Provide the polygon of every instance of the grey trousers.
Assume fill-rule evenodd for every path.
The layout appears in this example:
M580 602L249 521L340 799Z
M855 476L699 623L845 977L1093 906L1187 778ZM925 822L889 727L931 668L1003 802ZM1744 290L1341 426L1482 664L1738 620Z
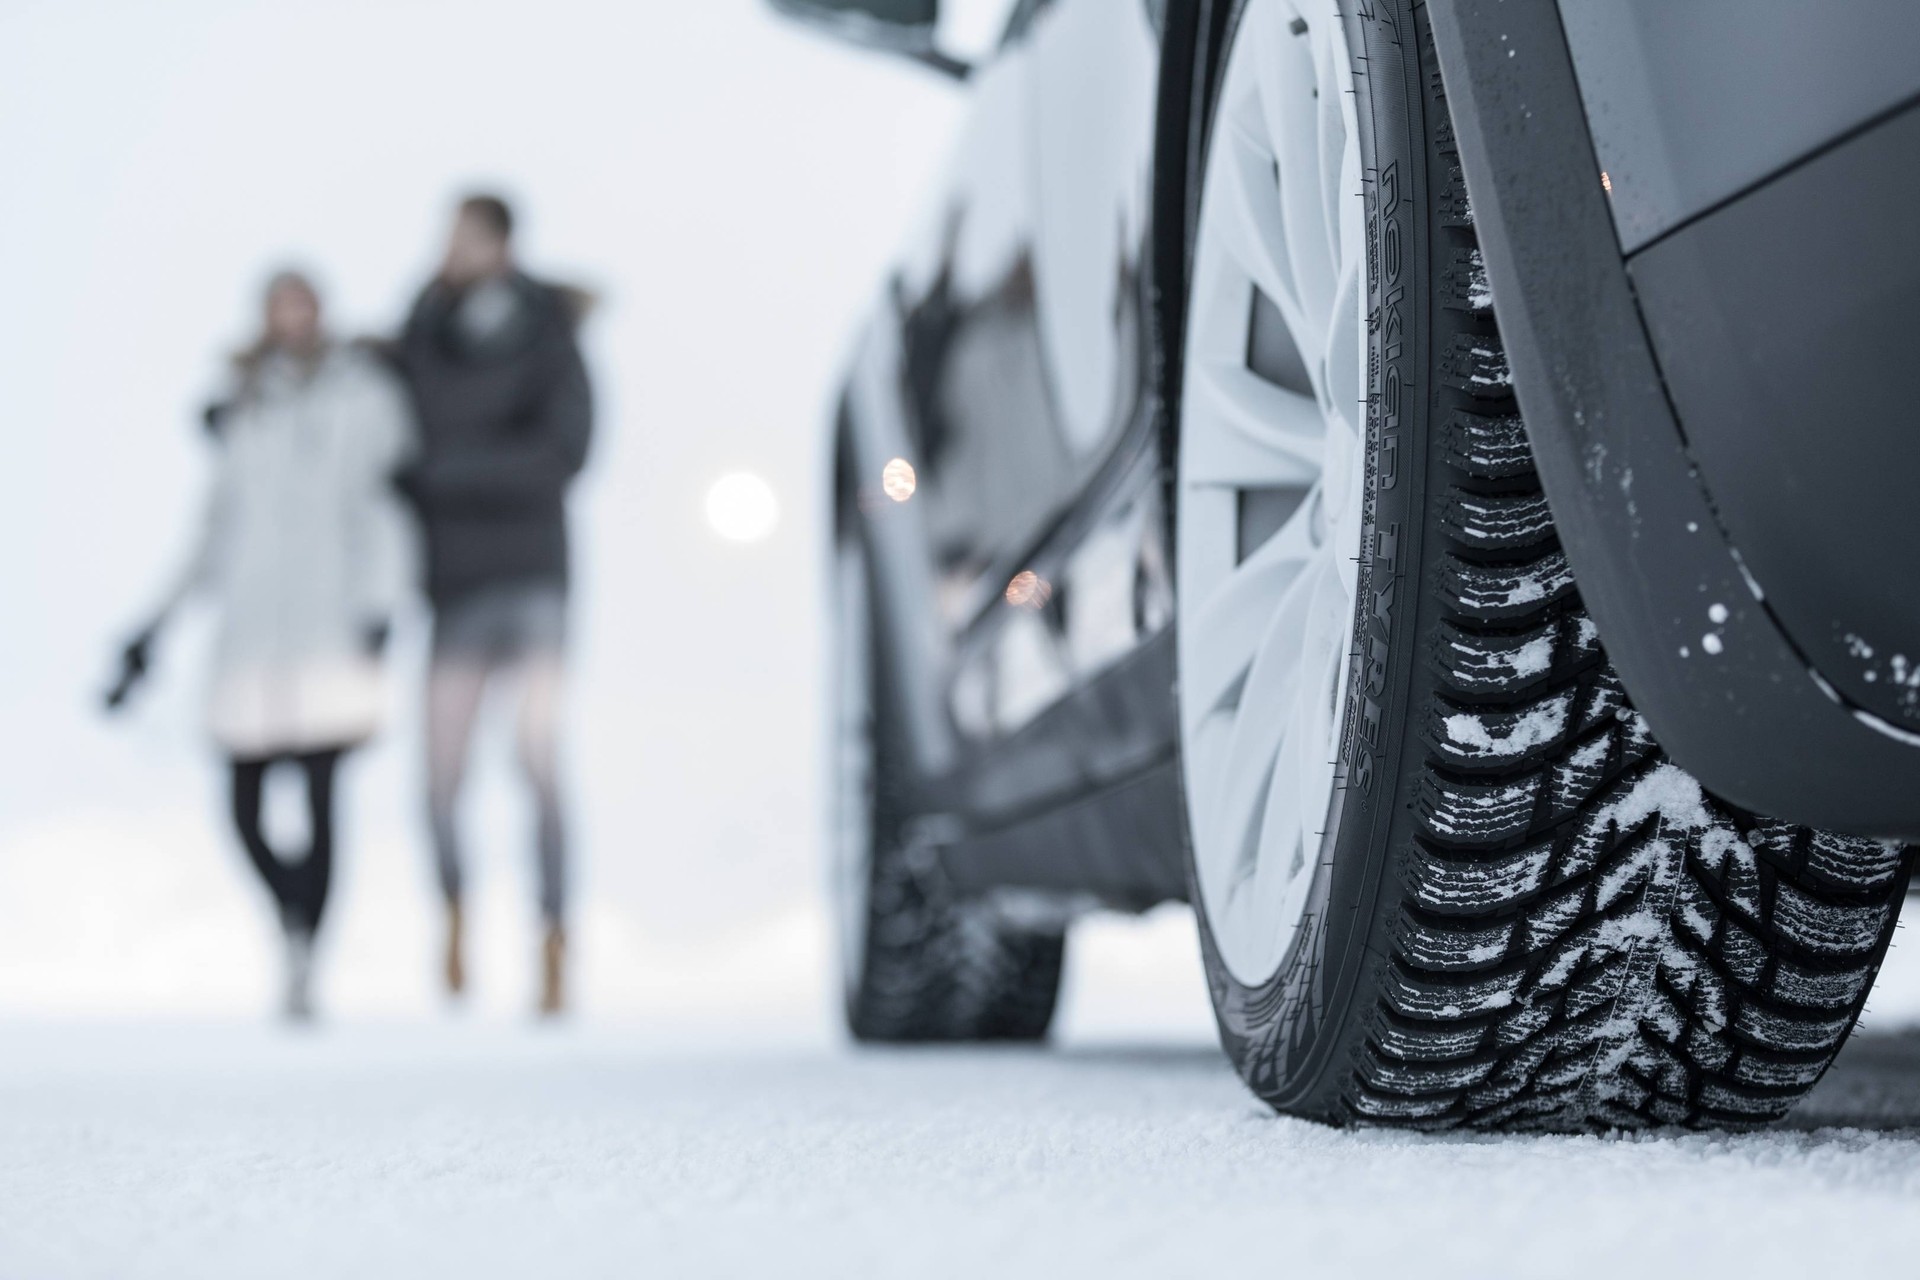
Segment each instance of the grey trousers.
M456 815L478 714L489 688L504 686L516 701L517 757L535 801L539 904L547 923L557 925L564 921L566 904L566 855L557 754L563 684L566 603L565 588L546 582L489 587L437 609L427 684L427 746L429 819L441 888L450 905L462 899L464 862Z

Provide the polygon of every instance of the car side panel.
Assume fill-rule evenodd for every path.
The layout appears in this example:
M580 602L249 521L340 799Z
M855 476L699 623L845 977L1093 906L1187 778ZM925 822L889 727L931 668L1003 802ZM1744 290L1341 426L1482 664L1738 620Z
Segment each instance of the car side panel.
M1633 252L1821 147L1920 95L1920 3L1900 0L1559 0L1559 8L1598 162L1609 175L1612 212L1623 251Z
M1166 788L1128 780L1164 773L1172 754L1171 677L1165 674L1171 608L1144 317L1159 49L1145 6L1057 0L1038 8L975 82L979 96L932 215L903 258L849 381L846 419L854 494L877 563L888 644L909 652L886 665L913 688L897 701L914 720L921 809L958 818L958 830L1026 850L1022 880L1039 887L1064 877L1119 905L1138 905L1181 892L1180 848L1170 840L1095 875L1115 820L1096 795L1137 807ZM1014 832L1084 829L1076 870L1046 868L1057 838L1020 842ZM914 464L919 488L905 503L887 499L879 473L892 456ZM1044 575L1040 599L1008 600L1008 579L1028 565ZM1058 809L1066 826L1033 826Z
M1142 336L1143 252L1149 229L1158 45L1145 5L1104 0L1054 0L1031 31L1037 68L1030 100L1037 206L1037 281L1042 348L1062 431L1075 458L1087 458L1112 445L1146 394Z
M1031 425L1047 413L1030 285L1033 219L1025 120L1032 59L1012 46L973 76L971 110L946 171L949 178L906 246L856 350L847 385L842 428L851 490L875 569L878 608L905 739L914 747L913 776L933 779L953 769L959 752L947 698L957 631L978 604L982 577L1022 526L1036 520L1045 492L1037 483L1011 488L1003 479L1036 471L1009 449L1044 436ZM904 502L889 497L881 484L885 467L897 457L913 466L917 485ZM992 398L964 394L977 385L991 388Z
M919 475L912 504L922 509L939 584L939 612L945 629L956 631L1004 587L1003 567L1043 527L1069 495L1073 458L1058 428L1039 343L1035 276L1036 232L1030 105L1036 62L1029 44L1015 40L974 75L970 116L949 169L949 181L895 281L890 318L899 328L900 371L912 448L905 456Z
M1850 704L1920 743L1920 573L1912 553L1920 544L1920 417L1910 376L1915 354L1914 299L1920 295L1920 107L1848 140L1636 255L1628 268L1690 451L1719 514L1770 609L1803 656ZM1920 752L1914 753L1915 787L1920 790Z
M1850 704L1793 643L1764 585L1755 579L1714 502L1713 479L1691 454L1614 230L1563 32L1554 9L1484 0L1433 0L1429 8L1468 187L1532 448L1580 591L1630 695L1671 755L1713 792L1743 807L1809 826L1887 838L1920 839L1920 736L1896 733ZM1792 324L1790 307L1774 314Z

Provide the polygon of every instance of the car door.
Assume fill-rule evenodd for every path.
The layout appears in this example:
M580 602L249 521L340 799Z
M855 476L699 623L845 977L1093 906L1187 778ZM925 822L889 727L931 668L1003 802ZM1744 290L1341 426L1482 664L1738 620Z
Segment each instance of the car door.
M963 649L1005 587L1008 568L1070 491L1064 472L1069 455L1056 429L1040 353L1033 269L1034 194L1030 120L1031 46L1022 38L1036 3L1026 0L1014 12L996 54L972 68L968 110L940 187L904 247L849 374L846 424L851 434L859 505L870 531L869 547L887 587L879 602L917 769L925 778L944 775L983 726L957 688L969 684ZM899 461L911 467L907 488L882 489L883 469Z
M896 371L907 458L917 473L912 501L882 519L900 535L913 528L914 559L929 577L902 630L927 629L920 643L947 720L966 741L983 742L1017 729L1071 688L1075 667L1063 609L1048 607L1052 584L1032 572L1037 557L1060 545L1059 531L1139 401L1145 366L1138 356L1140 247L1144 243L1155 43L1141 4L1096 0L1024 0L1014 9L997 53L973 72L971 108L943 186L892 283L883 363ZM1131 121L1116 133L1102 117L1118 109ZM1092 70L1086 60L1118 57L1112 69ZM896 536L880 552L906 552ZM1045 769L1024 779L1042 790Z
M1139 0L1046 0L1034 16L1030 35L1034 68L1028 103L1033 137L1038 318L1044 361L1059 431L1074 458L1084 467L1116 439L1140 405L1144 382L1142 261L1149 227L1159 42L1151 7Z
M991 472L977 476L1004 506L988 570L971 591L952 701L963 731L980 738L1016 731L1059 699L1093 668L1121 654L1136 641L1137 529L1075 518L1107 499L1090 488L1145 399L1142 257L1148 229L1158 38L1146 4L1108 0L1022 0L1010 22L1002 54L1022 66L1022 142L1027 224L1022 266L1019 364L1006 346L986 356L999 376L963 382L992 444ZM1120 523L1138 525L1144 511L1137 503ZM1070 555L1076 540L1090 545L1096 554ZM1005 411L1017 394L1019 413Z
M1040 347L1035 276L1035 201L1031 128L1032 50L1022 36L1028 4L1016 11L998 53L973 73L971 110L949 170L950 178L896 281L893 300L899 311L901 361L919 485L916 496L939 579L940 612L949 629L961 630L1004 585L1003 569L1065 499L1072 453L1057 424Z

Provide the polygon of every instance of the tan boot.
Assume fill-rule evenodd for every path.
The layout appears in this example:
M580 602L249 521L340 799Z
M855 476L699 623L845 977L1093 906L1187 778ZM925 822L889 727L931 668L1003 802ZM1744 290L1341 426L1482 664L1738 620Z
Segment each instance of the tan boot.
M464 992L465 986L463 909L458 902L448 904L445 954L444 959L444 979L449 997L460 997Z
M542 953L542 990L539 1006L540 1014L549 1018L565 1012L564 977L566 942L564 928L558 924L549 926L544 938Z

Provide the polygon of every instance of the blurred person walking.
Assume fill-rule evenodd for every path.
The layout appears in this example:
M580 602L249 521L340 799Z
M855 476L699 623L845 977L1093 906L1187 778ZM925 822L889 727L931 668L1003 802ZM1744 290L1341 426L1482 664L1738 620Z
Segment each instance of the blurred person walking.
M336 779L342 757L377 731L383 711L382 655L392 617L409 588L413 572L411 520L392 482L413 445L412 414L401 387L374 353L332 340L323 326L318 292L306 275L282 271L267 284L262 335L235 359L230 388L206 415L218 452L214 478L188 565L164 596L156 615L126 647L108 707L117 710L148 672L157 636L183 603L199 594L219 611L206 719L212 736L230 762L232 818L241 843L277 905L286 945L285 1013L296 1020L312 1016L312 948L326 908L334 856ZM305 782L308 817L307 847L290 857L274 849L262 829L262 796L266 774L282 766L297 770Z
M447 911L444 980L452 996L465 989L464 865L456 815L475 723L486 690L504 676L517 695L518 758L535 800L539 904L543 925L539 1010L551 1016L564 1010L567 865L557 754L569 580L566 493L586 458L592 419L591 387L574 335L590 301L584 293L536 281L518 269L513 250L513 214L504 199L482 193L459 204L440 273L422 292L405 326L398 353L422 429L422 451L404 481L422 515L434 626L427 690L428 809L437 867Z

